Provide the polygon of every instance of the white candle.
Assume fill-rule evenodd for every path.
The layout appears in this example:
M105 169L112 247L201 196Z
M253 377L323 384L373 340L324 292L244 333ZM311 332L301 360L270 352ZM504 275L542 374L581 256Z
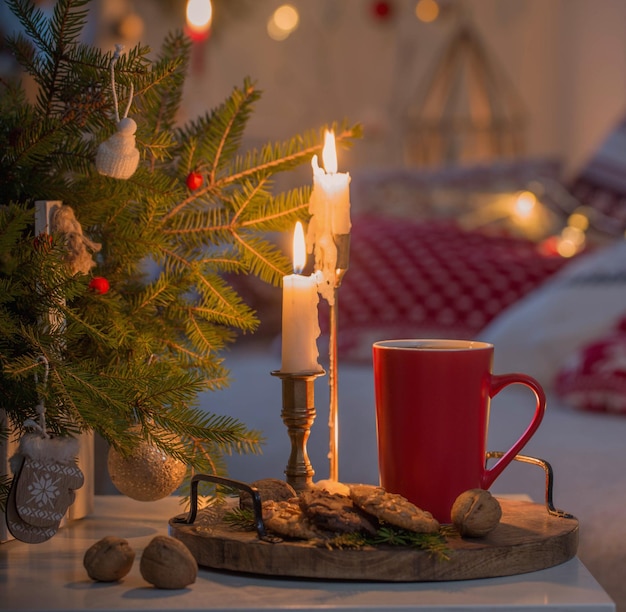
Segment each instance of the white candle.
M334 301L334 289L337 270L337 250L334 236L349 234L351 229L349 187L350 177L349 173L338 173L335 139L333 131L326 131L322 156L324 169L319 167L317 155L312 158L313 178L313 190L309 204L311 216L307 238L308 251L315 253L315 269L321 273L322 281L319 288L320 293L331 305Z
M307 372L317 372L321 370L318 361L318 352L316 340L320 333L317 308L318 304L317 281L316 276L305 276L300 274L304 267L306 259L304 234L302 224L298 222L294 233L293 248L294 274L283 277L282 343L282 358L281 371L290 373Z
M319 181L323 194L330 203L331 217L331 230L333 235L348 234L351 228L349 190L350 177L349 173L337 173L337 154L334 133L326 130L322 158L325 172L320 172Z

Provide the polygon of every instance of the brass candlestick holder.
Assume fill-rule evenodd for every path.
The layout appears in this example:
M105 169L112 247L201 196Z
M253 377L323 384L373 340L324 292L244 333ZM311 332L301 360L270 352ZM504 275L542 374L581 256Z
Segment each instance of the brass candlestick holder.
M285 471L287 482L298 492L311 488L313 484L312 478L315 472L309 459L307 451L307 443L316 414L314 402L314 380L326 373L323 369L315 372L292 373L279 371L274 371L270 373L282 380L282 408L281 417L287 428L291 444L291 451Z

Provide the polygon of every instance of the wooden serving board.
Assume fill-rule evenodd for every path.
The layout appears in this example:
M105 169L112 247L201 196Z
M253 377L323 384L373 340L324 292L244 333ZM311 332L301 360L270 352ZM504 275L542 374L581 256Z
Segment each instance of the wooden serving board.
M193 525L183 524L170 520L170 534L188 546L200 566L247 573L286 577L372 581L410 582L464 580L521 574L554 566L573 558L576 554L578 542L578 521L574 518L565 518L549 515L545 506L523 501L499 500L503 511L502 519L497 528L484 538L462 538L455 534L446 537L450 555L448 560L442 560L426 551L394 546L367 547L360 549L328 549L305 542L287 541L272 543L259 540L255 532L238 531L221 522L209 523L201 520L202 513Z

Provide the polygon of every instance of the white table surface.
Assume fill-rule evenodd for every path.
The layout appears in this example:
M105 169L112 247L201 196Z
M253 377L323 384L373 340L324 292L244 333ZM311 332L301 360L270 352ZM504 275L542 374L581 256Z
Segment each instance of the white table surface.
M139 502L120 496L97 496L94 514L64 527L50 541L32 545L14 541L0 545L0 610L31 611L120 611L145 610L171 611L334 610L466 612L505 610L520 612L543 610L555 612L607 612L616 610L614 604L578 559L541 571L517 576L479 580L430 583L371 583L284 579L250 576L200 569L196 582L183 590L158 590L144 581L139 571L141 551L155 535L167 534L169 518L183 511L174 497L154 502ZM137 554L132 571L120 583L96 583L89 579L82 565L83 554L94 542L108 535L126 538Z

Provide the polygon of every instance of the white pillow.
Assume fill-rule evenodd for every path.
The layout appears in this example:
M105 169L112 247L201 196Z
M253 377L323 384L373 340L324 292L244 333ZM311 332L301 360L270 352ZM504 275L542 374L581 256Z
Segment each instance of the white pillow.
M621 241L574 260L545 283L505 310L480 332L478 339L495 344L494 373L522 372L534 376L546 390L551 388L555 377L567 357L588 342L601 336L611 329L626 312L626 241Z

